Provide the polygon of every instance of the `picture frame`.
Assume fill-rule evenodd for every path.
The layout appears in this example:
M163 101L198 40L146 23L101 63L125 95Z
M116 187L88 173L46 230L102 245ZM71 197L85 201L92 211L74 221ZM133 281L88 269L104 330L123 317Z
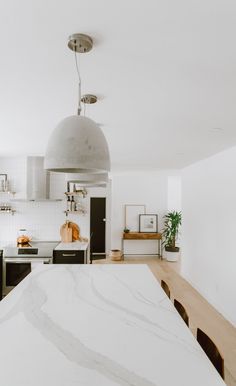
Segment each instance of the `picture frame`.
M0 174L0 191L4 192L6 190L7 184L7 174Z
M158 215L156 214L140 214L139 217L139 232L144 233L157 233L158 231Z
M139 215L141 214L145 214L146 212L146 205L140 204L125 204L124 209L125 207L125 215L124 228L128 228L130 232L139 232Z

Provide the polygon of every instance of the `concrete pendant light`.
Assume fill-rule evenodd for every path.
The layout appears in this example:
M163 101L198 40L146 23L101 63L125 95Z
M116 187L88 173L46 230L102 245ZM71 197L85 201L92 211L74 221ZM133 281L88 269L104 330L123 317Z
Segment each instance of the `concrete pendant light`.
M76 53L84 53L90 51L93 45L92 39L88 36L83 34L75 34L69 37L68 47L74 51L79 79L79 96L78 115L70 116L62 120L54 130L49 140L46 151L44 165L45 169L56 172L73 173L103 173L110 171L110 159L108 145L105 137L100 127L92 120L86 117L80 115L81 111L81 81L77 63L77 58Z

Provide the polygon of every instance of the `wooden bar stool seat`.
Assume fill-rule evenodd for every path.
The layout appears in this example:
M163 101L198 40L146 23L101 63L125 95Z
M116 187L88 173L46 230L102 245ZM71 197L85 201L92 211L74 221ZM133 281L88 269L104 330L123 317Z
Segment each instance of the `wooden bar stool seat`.
M161 280L161 286L164 291L165 291L166 295L170 298L170 291L169 287L165 281L163 280Z
M197 340L214 366L224 380L224 360L221 355L218 349L214 343L208 336L208 335L203 332L199 327L197 330Z
M184 307L180 302L175 299L174 300L174 305L176 309L186 324L188 327L189 325L189 318L187 313Z

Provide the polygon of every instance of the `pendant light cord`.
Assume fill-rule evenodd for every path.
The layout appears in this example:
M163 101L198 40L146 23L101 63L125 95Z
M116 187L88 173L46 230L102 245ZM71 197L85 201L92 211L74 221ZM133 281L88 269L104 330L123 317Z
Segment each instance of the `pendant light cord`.
M81 112L81 78L79 68L78 60L76 50L74 50L75 58L76 69L77 71L79 81L78 86L78 110L77 112L79 116Z

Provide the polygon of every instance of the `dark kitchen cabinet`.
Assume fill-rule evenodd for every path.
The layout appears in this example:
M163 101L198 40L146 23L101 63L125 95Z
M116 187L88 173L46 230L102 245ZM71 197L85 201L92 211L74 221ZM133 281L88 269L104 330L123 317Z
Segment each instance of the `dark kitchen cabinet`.
M56 264L84 264L86 261L86 251L80 250L54 250L53 253L53 263Z

